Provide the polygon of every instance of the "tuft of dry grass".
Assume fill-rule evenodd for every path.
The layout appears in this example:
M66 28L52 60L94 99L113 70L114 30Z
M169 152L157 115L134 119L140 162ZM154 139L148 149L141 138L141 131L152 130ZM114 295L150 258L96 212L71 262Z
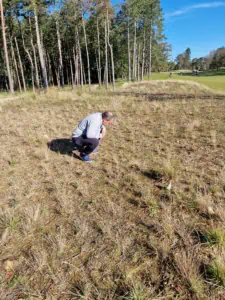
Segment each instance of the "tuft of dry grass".
M192 293L192 297L196 297L199 299L204 296L204 284L202 279L200 275L200 262L197 256L197 255L192 252L185 253L187 252L184 251L179 251L179 252L175 254L175 261L178 273L181 277L184 283L190 291Z
M0 207L0 299L57 299L61 300L84 299L92 300L163 299L224 299L224 229L225 189L225 156L224 101L209 100L157 102L138 101L133 97L118 96L112 97L102 90L89 93L85 91L53 91L36 97L1 104L0 164L1 168L0 194L1 198ZM100 152L92 164L85 164L72 154L71 134L78 122L89 113L106 110L114 111L118 117L114 125L108 128L107 136L100 146Z

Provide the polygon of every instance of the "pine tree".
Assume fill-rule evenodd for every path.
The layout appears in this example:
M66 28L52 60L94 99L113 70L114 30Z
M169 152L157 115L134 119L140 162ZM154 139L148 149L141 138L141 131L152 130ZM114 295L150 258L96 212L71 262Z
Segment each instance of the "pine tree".
M2 34L3 40L3 45L5 57L5 62L6 64L8 77L10 90L11 93L15 93L14 92L13 80L11 71L9 63L8 49L7 44L5 28L5 18L4 13L2 0L0 0L0 4L1 18Z

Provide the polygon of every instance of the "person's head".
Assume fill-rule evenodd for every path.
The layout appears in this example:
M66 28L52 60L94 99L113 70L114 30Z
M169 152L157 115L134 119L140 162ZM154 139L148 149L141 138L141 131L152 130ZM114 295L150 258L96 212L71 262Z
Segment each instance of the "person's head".
M113 121L114 116L113 116L112 112L103 112L102 115L103 124L105 125L107 124L111 124Z

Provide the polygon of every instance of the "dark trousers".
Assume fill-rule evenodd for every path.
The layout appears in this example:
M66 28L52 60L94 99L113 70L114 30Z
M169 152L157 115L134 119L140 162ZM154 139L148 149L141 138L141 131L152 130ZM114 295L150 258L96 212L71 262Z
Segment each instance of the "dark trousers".
M72 138L73 144L73 145L77 150L86 155L88 155L94 151L97 148L99 144L99 140L97 139L91 138L87 138L80 136L81 137Z

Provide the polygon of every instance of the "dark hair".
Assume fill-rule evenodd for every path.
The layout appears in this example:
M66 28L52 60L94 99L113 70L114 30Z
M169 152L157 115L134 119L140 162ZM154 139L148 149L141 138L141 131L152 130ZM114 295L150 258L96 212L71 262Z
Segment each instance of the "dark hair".
M103 112L102 114L102 118L108 121L112 120L113 118L113 114L110 112Z

